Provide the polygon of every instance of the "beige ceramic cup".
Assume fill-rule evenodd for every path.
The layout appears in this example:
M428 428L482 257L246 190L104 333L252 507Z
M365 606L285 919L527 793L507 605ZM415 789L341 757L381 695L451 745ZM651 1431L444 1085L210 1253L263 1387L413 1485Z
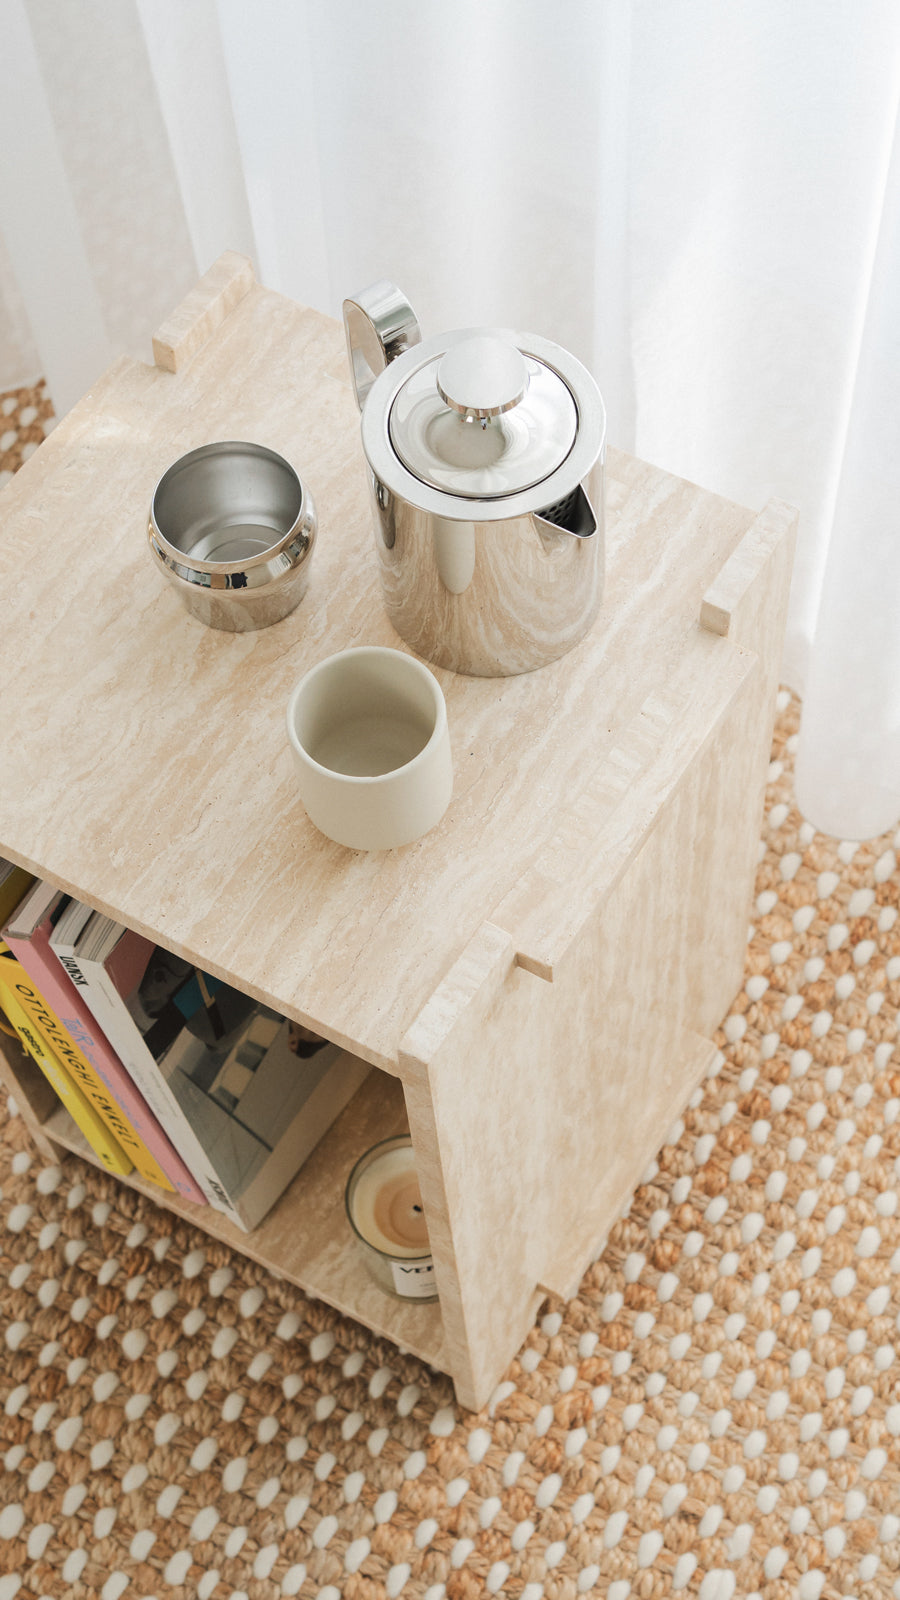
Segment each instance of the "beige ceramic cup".
M432 828L445 813L452 793L452 762L444 696L434 674L413 656L384 646L359 646L334 654L314 666L296 685L287 707L287 729L304 805L313 824L333 841L358 850L384 850L410 843Z

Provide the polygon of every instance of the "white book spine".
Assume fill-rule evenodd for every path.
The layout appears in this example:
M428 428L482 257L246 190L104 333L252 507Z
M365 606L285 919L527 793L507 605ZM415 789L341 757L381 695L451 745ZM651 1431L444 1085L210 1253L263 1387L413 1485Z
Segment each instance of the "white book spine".
M246 1227L251 1230L263 1219L371 1071L370 1063L342 1050L290 1123L277 1151L241 1197L241 1208Z
M153 1113L201 1188L209 1204L227 1216L246 1232L246 1226L211 1168L205 1152L135 1024L124 1009L121 997L102 964L85 961L64 948L57 952L72 977L78 982L86 1003Z

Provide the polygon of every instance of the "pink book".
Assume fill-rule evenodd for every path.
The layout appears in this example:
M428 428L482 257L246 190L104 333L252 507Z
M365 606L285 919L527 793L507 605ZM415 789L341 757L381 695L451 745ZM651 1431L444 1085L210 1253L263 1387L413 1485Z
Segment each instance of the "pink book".
M2 933L12 951L131 1124L135 1133L178 1193L199 1204L206 1204L204 1194L154 1116L50 944L58 912L66 897L46 883L37 883L22 901ZM141 1165L133 1150L128 1150L139 1171Z

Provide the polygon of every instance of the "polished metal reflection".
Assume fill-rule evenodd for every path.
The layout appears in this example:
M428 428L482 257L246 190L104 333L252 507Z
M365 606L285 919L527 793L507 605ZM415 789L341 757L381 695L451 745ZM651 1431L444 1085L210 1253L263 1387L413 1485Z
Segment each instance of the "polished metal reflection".
M477 344L483 349L504 345L503 341L483 339L450 346L444 357L420 367L405 381L392 404L388 423L391 446L407 468L424 483L451 494L474 499L506 497L543 481L565 461L577 437L579 419L574 397L559 375L544 363L513 350L524 368L526 393L512 406L497 404L490 411L447 401L440 384L440 373L450 354Z
M344 303L347 345L360 407L384 603L393 627L416 651L438 665L476 676L514 675L547 665L577 645L593 625L602 601L604 570L604 499L605 409L594 379L575 358L550 341L511 330L466 329L422 341L410 305L396 286L381 282ZM531 418L520 442L515 418ZM450 388L436 377L441 366ZM431 450L438 429L440 450Z
M574 647L596 620L602 598L604 534L600 485L589 481L590 498L579 487L572 514L579 527L571 530L529 513L497 522L462 521L439 517L394 494L386 484L371 479L373 513L378 533L376 543L385 609L394 628L416 651L438 666L476 676L517 675L549 664ZM588 479L602 479L602 462Z
M344 301L343 312L351 372L358 405L362 408L375 379L390 362L420 341L421 336L417 317L400 289L389 280L380 280L356 296Z
M479 420L484 425L489 419L502 415L521 403L529 386L528 366L520 351L508 341L493 335L483 335L465 343L455 345L441 357L436 376L436 390L444 404L468 420Z
M290 464L273 450L250 442L224 441L203 446L178 459L162 476L152 498L148 532L150 551L192 615L209 626L232 632L252 631L283 619L297 606L308 588L311 558L316 536L316 515L312 497Z

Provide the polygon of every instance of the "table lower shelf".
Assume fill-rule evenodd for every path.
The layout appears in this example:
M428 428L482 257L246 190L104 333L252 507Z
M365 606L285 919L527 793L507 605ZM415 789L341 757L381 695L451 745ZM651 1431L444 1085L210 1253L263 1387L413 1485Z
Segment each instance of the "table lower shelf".
M196 1205L132 1174L119 1180L275 1273L441 1371L448 1371L440 1303L417 1304L392 1298L373 1281L359 1255L344 1211L344 1188L349 1171L360 1154L374 1142L408 1129L401 1083L373 1068L357 1093L305 1163L295 1179L263 1222L247 1234L211 1207ZM42 1124L42 1132L53 1142L98 1167L97 1159L64 1107L58 1105Z

